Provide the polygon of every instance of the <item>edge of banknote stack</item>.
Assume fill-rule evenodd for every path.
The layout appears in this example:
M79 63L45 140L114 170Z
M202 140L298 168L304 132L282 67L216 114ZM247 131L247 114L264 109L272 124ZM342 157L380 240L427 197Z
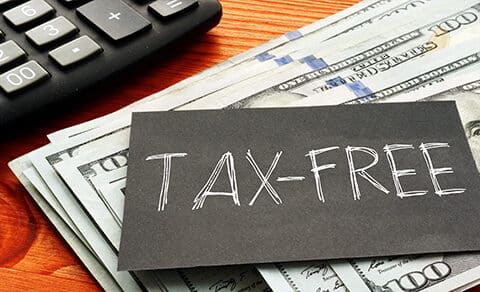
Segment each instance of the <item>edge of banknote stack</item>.
M202 291L214 288L227 279L235 279L236 285L231 291L246 289L253 291L431 291L464 290L480 282L480 253L418 256L338 261L323 261L173 270L167 271L117 272L117 263L123 212L123 202L128 160L128 144L131 112L209 109L237 109L249 107L276 107L446 100L455 100L476 162L480 166L480 1L426 0L366 0L339 13L277 38L225 61L203 72L108 115L47 135L52 143L9 162L9 166L45 214L103 288L108 291Z

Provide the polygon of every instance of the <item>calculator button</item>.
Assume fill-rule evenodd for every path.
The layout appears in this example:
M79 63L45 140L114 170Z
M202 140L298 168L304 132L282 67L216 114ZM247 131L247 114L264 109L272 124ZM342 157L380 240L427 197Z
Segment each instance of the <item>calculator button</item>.
M197 0L158 0L147 7L156 14L162 17L166 18L174 15L193 7L197 6L198 4Z
M62 38L77 32L78 30L76 26L74 25L64 17L61 16L40 25L26 32L27 38L37 46L43 46Z
M95 0L78 8L77 12L88 20L105 33L112 39L116 41L123 39L151 26L151 23L125 3L118 0Z
M1 75L0 76L0 87L7 93L12 93L18 91L41 81L49 77L49 73L44 69L35 61L30 61L13 69Z
M49 4L42 0L31 0L21 5L11 9L3 13L4 17L11 23L16 27L21 27L19 26L25 25L31 22L39 19L50 14L54 13L55 10Z
M2 67L6 65L16 61L26 56L26 54L24 50L17 45L14 41L10 40L1 44L0 45L0 67Z
M61 67L66 67L88 58L102 51L102 48L90 38L87 36L82 36L64 45L49 52L49 56L58 63Z

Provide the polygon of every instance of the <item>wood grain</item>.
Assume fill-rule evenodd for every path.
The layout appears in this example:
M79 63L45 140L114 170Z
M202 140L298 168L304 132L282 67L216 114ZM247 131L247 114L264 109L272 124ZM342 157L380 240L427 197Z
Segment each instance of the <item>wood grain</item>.
M8 168L7 163L14 158L48 143L46 134L108 113L164 88L246 50L284 33L295 29L342 10L357 2L356 0L291 0L287 1L263 0L223 0L223 17L220 25L204 36L192 43L181 45L165 55L160 55L146 63L140 64L121 76L115 83L109 82L60 112L29 128L22 128L14 135L0 141L0 291L95 291L100 289L97 283L43 215Z

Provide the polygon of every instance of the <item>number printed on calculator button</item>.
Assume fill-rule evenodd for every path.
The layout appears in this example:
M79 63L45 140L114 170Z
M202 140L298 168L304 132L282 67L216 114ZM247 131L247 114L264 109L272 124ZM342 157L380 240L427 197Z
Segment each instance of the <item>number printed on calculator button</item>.
M10 40L1 44L0 45L0 67L2 67L6 65L21 59L22 58L26 56L26 54L24 50L20 47L14 42L14 41Z
M77 12L115 41L118 41L130 36L141 31L146 28L151 27L151 23L128 5L119 0L94 0L78 8Z
M194 7L198 4L197 0L158 0L147 6L151 11L160 16L165 18L170 17L181 12Z
M95 42L87 36L82 36L64 45L49 52L49 57L56 61L60 66L65 67L72 65L76 63L84 60L92 56L101 52L102 48Z
M11 9L3 13L4 17L15 27L19 27L27 24L31 22L55 12L54 8L52 7L46 2L42 0L31 0L21 5Z
M61 16L40 25L26 32L27 38L36 45L41 47L48 44L67 36L77 32L78 30L76 26L69 21L65 17Z
M44 69L35 61L30 61L0 75L0 86L5 92L10 94L23 89L39 82L49 77L49 73Z

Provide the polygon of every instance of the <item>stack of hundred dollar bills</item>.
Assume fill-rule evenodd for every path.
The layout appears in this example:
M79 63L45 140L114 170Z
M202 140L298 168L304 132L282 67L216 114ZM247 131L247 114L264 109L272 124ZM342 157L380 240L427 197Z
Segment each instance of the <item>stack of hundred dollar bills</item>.
M240 266L135 272L118 272L117 267L129 146L130 115L132 111L151 111L217 109L238 109L252 107L306 106L440 100L455 100L477 165L480 169L480 0L367 0L337 14L277 38L223 62L203 72L109 115L53 133L48 136L51 143L11 162L10 166L31 195L102 287L108 291L320 291L433 291L465 290L480 283L480 253L442 254L339 261L321 261L280 263L255 266Z

